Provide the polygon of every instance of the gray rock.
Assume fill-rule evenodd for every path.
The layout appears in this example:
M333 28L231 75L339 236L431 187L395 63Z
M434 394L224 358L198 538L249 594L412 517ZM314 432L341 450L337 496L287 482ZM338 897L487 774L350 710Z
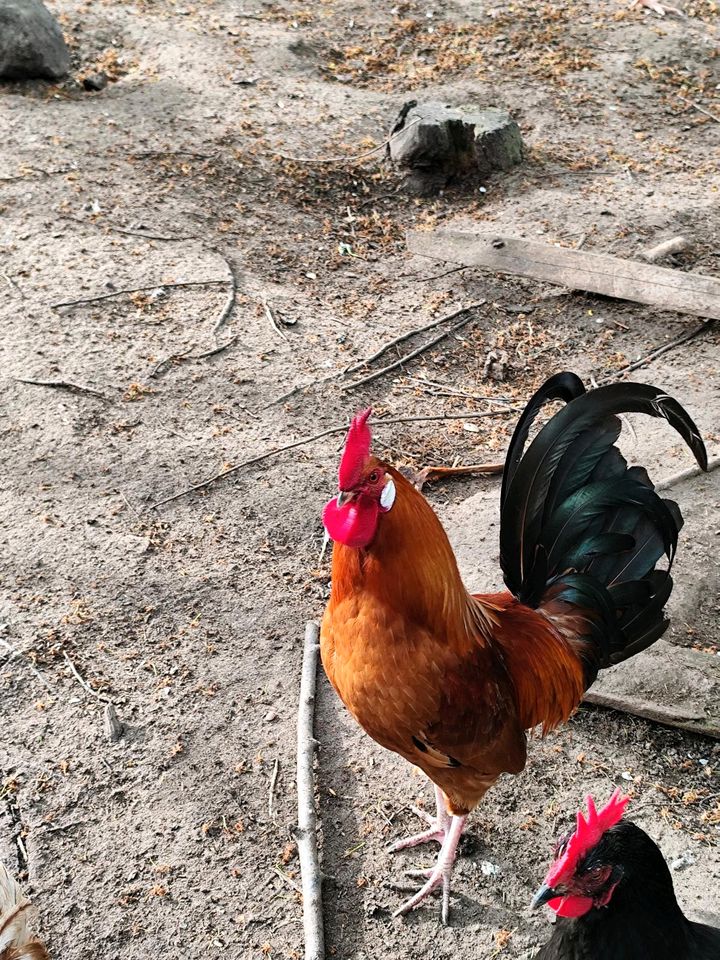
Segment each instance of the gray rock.
M506 171L523 160L523 143L518 125L506 111L496 108L481 109L472 105L456 107L433 101L420 104L412 100L404 105L393 128L388 150L392 161L409 170L408 184L415 193L432 193L443 187L451 178L475 173L485 175L495 171Z
M83 78L82 83L85 90L90 91L101 91L108 85L108 78L105 72L100 71L88 75Z
M70 56L58 24L40 0L0 0L0 79L19 80L38 78L57 80L66 75L70 67Z

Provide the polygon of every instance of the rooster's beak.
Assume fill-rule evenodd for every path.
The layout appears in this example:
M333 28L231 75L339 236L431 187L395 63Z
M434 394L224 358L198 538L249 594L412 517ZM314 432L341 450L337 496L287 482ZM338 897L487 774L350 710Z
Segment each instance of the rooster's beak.
M531 902L531 909L535 909L560 895L556 890L545 884L543 884L536 893Z
M345 504L351 500L353 496L353 492L349 491L340 491L336 499L337 507L340 508Z

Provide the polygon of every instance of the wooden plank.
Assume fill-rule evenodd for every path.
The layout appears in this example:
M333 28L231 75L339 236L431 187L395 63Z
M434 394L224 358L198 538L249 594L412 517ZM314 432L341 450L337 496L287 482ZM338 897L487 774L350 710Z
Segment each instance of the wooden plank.
M585 696L585 702L626 712L657 722L720 739L720 657L676 646L660 639L648 649L622 664L602 672Z
M496 272L533 278L576 289L712 319L720 319L720 279L696 273L686 273L650 264L602 254L591 253L503 235L449 230L433 231L410 231L407 236L408 250L414 254L461 265L482 267Z

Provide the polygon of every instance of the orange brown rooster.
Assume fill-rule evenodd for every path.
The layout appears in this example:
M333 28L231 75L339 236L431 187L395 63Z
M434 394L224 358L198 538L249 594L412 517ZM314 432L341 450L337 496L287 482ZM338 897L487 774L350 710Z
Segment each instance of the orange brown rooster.
M443 921L448 917L451 872L466 818L502 773L520 773L526 762L526 729L551 730L570 717L600 669L620 662L651 645L668 627L663 610L672 589L670 571L683 518L675 502L659 497L643 467L630 467L614 444L620 433L619 413L640 412L666 419L683 437L703 470L707 465L706 450L694 422L676 401L655 387L623 382L586 392L579 377L563 372L549 379L532 398L520 418L507 453L501 493L500 564L508 592L471 595L463 585L448 537L427 500L396 469L371 454L370 409L353 419L339 466L339 493L323 510L324 527L334 542L331 594L321 628L321 656L326 673L343 702L370 737L422 769L435 785L437 813L426 831L395 844L394 850L430 841L441 843L437 861L421 889L395 912L408 913L441 886ZM566 401L525 450L531 425L544 404L552 400ZM667 570L654 569L664 555L668 558Z

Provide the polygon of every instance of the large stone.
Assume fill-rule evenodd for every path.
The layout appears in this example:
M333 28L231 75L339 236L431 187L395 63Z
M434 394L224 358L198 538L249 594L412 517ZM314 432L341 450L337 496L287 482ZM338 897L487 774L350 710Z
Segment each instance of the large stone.
M409 184L416 192L429 193L445 185L451 178L476 173L484 176L495 171L505 171L523 160L523 144L519 128L508 112L497 108L482 109L472 105L455 107L433 101L419 104L414 100L404 105L393 128L389 145L389 155L394 162L410 171Z
M0 0L0 79L19 80L38 78L56 80L66 75L70 67L70 57L58 23L40 0Z

